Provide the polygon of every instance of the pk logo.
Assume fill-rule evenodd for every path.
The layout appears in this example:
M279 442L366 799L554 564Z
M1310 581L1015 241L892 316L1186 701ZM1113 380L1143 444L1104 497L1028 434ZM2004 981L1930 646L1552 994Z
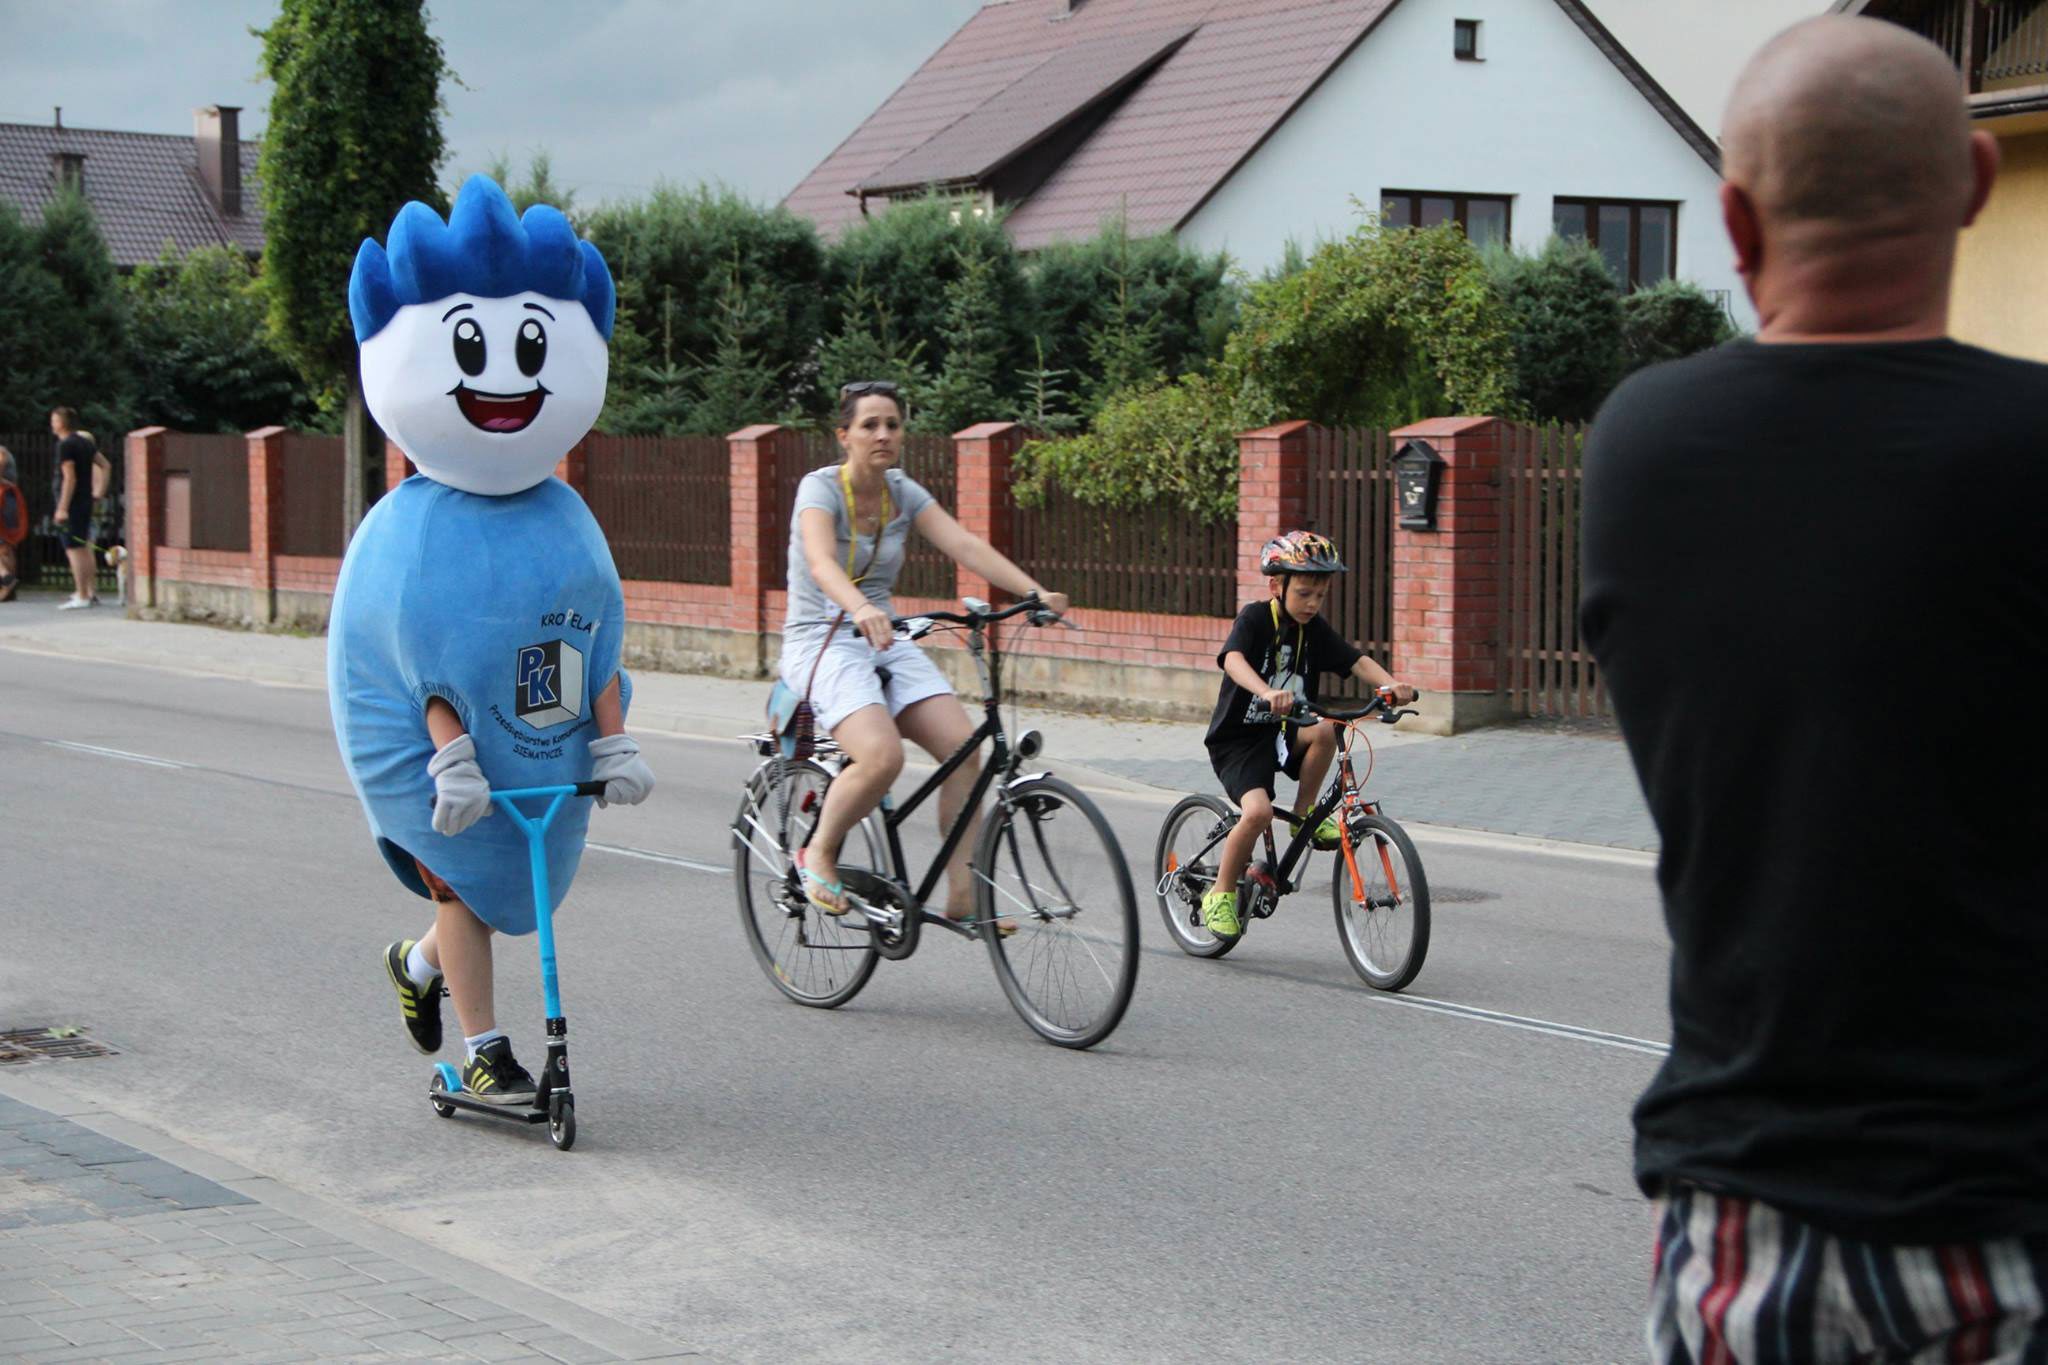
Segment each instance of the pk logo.
M584 658L574 645L559 639L521 647L517 652L515 679L515 709L520 720L541 730L581 716L584 679Z

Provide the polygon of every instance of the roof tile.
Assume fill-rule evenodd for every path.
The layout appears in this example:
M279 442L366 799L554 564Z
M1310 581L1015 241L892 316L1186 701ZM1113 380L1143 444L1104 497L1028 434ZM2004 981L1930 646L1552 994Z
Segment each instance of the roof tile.
M203 245L233 245L257 254L263 247L263 213L257 169L260 144L245 139L240 145L243 213L231 219L220 214L206 194L199 179L196 143L192 137L107 130L0 123L0 197L12 202L33 221L56 194L52 157L58 151L83 153L84 189L117 266L129 267L158 259L167 243L182 253Z

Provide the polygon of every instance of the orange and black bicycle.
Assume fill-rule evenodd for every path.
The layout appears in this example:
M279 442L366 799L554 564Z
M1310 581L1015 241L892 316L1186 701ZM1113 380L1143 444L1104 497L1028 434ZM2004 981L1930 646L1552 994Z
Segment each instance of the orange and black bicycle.
M1238 920L1243 929L1275 912L1281 897L1299 889L1316 828L1334 815L1341 836L1332 881L1332 899L1340 942L1360 978L1380 990L1397 991L1411 983L1423 965L1430 938L1430 901L1425 873L1410 835L1361 793L1366 778L1354 775L1354 746L1363 739L1370 776L1371 746L1362 724L1372 718L1389 725L1413 711L1393 707L1390 692L1385 689L1364 705L1347 707L1297 701L1297 708L1340 726L1339 750L1330 786L1302 821L1283 855L1276 857L1272 829L1265 831L1262 857L1253 860L1239 879ZM1194 957L1221 958L1244 937L1219 936L1209 931L1201 908L1203 897L1215 881L1224 841L1241 814L1217 796L1197 793L1183 798L1168 814L1160 830L1155 859L1155 892L1162 916L1177 946Z

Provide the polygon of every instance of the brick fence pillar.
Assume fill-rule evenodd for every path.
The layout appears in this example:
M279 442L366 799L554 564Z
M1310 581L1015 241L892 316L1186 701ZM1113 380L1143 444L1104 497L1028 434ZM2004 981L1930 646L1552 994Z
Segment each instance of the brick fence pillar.
M1433 418L1389 433L1395 448L1409 440L1425 440L1445 462L1440 482L1436 530L1393 529L1392 537L1392 673L1423 690L1419 727L1446 735L1507 719L1508 701L1500 689L1501 561L1501 469L1509 444L1510 424L1492 417Z
M1266 598L1269 592L1258 564L1261 549L1270 540L1288 530L1303 528L1307 519L1308 453L1316 425L1306 421L1292 421L1239 435L1238 592L1240 605Z
M753 632L756 640L756 670L765 677L767 666L767 591L785 582L784 566L774 562L775 523L789 511L779 507L778 474L782 461L797 462L802 458L801 433L775 424L757 424L732 433L727 438L730 464L730 556L734 629Z
M1026 429L1014 422L986 422L969 427L953 436L956 471L956 516L962 525L1007 557L1013 554L1010 484L1011 459L1027 438ZM987 579L956 566L955 594L994 602L994 587Z
M129 558L128 607L156 605L154 550L164 539L164 507L165 427L153 426L132 431L125 437L126 511L126 548Z
M275 591L277 546L282 537L285 514L285 487L287 476L284 460L285 427L269 426L247 434L250 582L252 593L252 618L267 625L277 620Z
M416 471L416 467L407 456L388 436L385 441L385 485L387 493Z

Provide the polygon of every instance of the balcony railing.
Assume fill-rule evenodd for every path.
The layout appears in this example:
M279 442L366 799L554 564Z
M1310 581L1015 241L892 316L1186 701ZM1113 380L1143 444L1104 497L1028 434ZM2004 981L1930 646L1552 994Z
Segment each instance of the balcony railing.
M1965 77L1968 93L1974 96L2048 84L2048 0L1872 0L1862 11L1871 16L1891 20L1923 36L1942 49Z

